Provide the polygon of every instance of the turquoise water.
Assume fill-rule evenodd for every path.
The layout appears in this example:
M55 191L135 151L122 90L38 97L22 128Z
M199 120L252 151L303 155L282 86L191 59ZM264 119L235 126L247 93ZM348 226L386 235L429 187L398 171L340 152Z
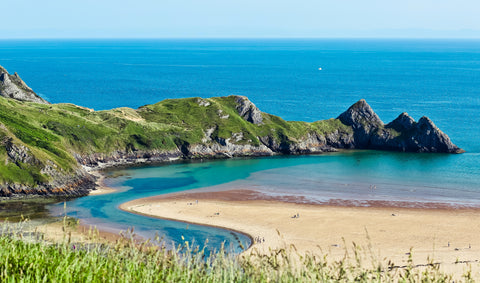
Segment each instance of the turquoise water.
M313 121L337 116L360 98L364 98L386 123L405 111L416 119L424 115L430 117L456 144L468 152L460 155L387 153L366 151L303 157L219 161L127 170L130 179L120 177L109 182L116 186L123 186L125 191L116 195L81 198L71 203L73 213L101 226L123 227L136 226L139 233L151 234L157 231L176 241L185 231L186 224L159 221L120 212L115 207L122 201L155 194L212 186L216 189L253 187L269 194L305 196L313 202L326 202L333 199L353 200L363 205L368 200L420 202L443 202L459 205L478 206L480 185L480 95L480 40L275 40L142 40L0 41L0 63L11 72L17 71L32 88L52 102L70 102L99 110L122 106L135 107L169 98L198 96L205 97L235 94L248 96L261 110L278 115L287 120ZM217 230L198 227L199 232L190 234L198 238L215 237L218 244L225 237L234 243L236 236Z
M223 243L228 250L232 249L238 252L249 246L251 241L249 237L240 233L228 230L154 218L136 215L122 211L117 207L122 203L139 198L152 196L175 191L197 187L203 184L217 184L213 182L200 183L194 176L190 174L194 169L186 169L181 165L172 165L170 169L169 166L136 169L122 170L109 173L116 175L121 172L122 177L107 179L107 185L117 188L116 192L110 194L89 196L76 199L67 203L67 214L82 220L84 224L95 226L99 229L112 232L125 231L133 228L136 235L145 238L155 239L158 235L160 242L170 247L182 244L186 241L205 248L209 251L220 248ZM60 216L65 213L63 203L51 206L52 214ZM203 167L193 167L201 171ZM158 172L159 168L166 169Z
M243 235L220 229L150 218L119 211L118 205L129 200L161 194L196 189L204 191L214 191L234 189L253 189L270 196L289 196L304 197L303 201L310 203L328 203L333 200L347 200L356 205L366 206L370 205L368 201L399 202L419 208L428 203L439 203L462 207L480 207L479 179L466 170L453 171L448 167L466 156L443 154L418 154L364 151L353 151L346 153L334 153L314 156L274 157L251 159L239 159L192 162L152 167L145 167L117 170L108 173L113 177L106 180L107 184L120 190L117 193L79 198L68 203L68 213L102 229L113 231L124 230L134 226L137 234L144 237L153 237L157 232L168 243L181 243L182 236L189 241L195 240L200 244L209 238L209 247L218 248L222 241L226 241L227 246L233 245L239 251L238 240L248 247L249 239ZM63 205L58 205L55 210L58 215L62 213ZM477 156L465 155L475 161Z

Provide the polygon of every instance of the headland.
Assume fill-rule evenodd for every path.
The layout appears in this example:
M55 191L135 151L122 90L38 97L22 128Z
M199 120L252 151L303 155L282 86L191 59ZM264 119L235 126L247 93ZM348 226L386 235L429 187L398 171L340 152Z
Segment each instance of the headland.
M50 104L33 92L17 74L12 75L0 67L0 179L0 196L10 198L34 195L47 196L82 196L97 188L96 177L92 171L110 167L165 162L176 160L224 158L243 156L257 156L313 154L353 149L366 149L431 153L463 153L427 116L416 121L405 113L400 114L394 121L384 124L365 100L361 99L336 118L314 122L286 121L281 118L261 111L245 96L230 96L226 97L171 99L133 109L124 107L103 111L98 111L70 104Z

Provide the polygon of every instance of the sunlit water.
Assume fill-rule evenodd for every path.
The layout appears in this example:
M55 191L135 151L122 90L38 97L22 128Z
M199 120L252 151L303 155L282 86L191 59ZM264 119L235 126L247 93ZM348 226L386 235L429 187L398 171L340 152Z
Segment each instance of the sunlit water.
M203 242L208 237L214 247L224 240L234 243L236 236L225 230L201 227L186 224L147 218L119 211L116 205L131 199L176 191L207 187L211 189L254 188L271 195L303 195L312 202L325 202L332 199L343 199L361 202L368 200L418 202L438 202L472 206L478 206L480 183L480 56L480 41L456 40L109 40L100 40L50 41L0 41L0 63L11 72L16 71L32 88L52 102L70 102L99 110L122 106L135 107L165 99L196 96L207 97L235 94L248 96L261 110L278 115L287 120L313 121L337 116L357 100L364 98L386 123L405 111L416 119L426 114L459 146L468 152L460 155L391 153L364 151L303 157L233 160L169 165L155 168L138 168L121 171L129 176L108 180L113 186L121 186L123 191L110 195L85 197L67 204L71 213L99 226L119 229L134 226L139 234L152 235L157 231L167 239L180 242L181 235Z

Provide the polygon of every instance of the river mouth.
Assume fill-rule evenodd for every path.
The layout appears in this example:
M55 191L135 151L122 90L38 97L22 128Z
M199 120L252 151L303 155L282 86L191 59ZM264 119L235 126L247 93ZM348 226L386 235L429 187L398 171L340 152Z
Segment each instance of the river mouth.
M466 174L466 164L477 161L470 155L419 154L370 151L350 151L309 156L280 156L257 158L239 158L219 160L199 160L103 170L104 185L116 189L112 193L101 195L92 195L65 201L61 199L11 201L2 203L1 212L12 221L21 219L21 215L30 219L57 218L67 215L81 220L84 224L94 226L100 230L116 233L134 228L136 234L145 239L153 239L157 234L172 248L187 241L203 245L207 242L210 249L218 249L224 244L231 245L237 254L243 250L238 246L249 247L251 242L249 236L223 229L137 215L118 209L121 204L132 200L173 193L181 193L194 190L207 190L220 191L236 189L251 189L271 197L307 198L308 203L319 204L342 201L347 206L372 206L371 203L396 201L399 205L410 204L420 205L432 203L445 203L460 207L478 207L480 196L477 174ZM367 204L358 203L363 201Z

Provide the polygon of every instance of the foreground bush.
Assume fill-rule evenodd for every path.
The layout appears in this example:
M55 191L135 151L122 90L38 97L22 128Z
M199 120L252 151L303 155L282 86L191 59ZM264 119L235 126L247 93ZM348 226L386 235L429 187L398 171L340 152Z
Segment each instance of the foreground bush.
M423 271L415 271L410 268L402 269L383 269L379 265L378 269L368 269L343 261L328 264L309 256L305 257L297 267L288 264L288 256L282 251L277 251L268 256L252 256L235 258L220 252L205 258L202 252L192 253L167 252L159 250L142 251L135 247L112 248L99 245L82 247L67 244L51 245L40 243L29 243L3 236L0 240L0 281L5 282L15 282L19 281L30 282L313 282L362 281L366 282L377 281L406 281L449 282L451 277L441 273L433 266Z
M400 268L388 263L385 267L371 259L367 263L359 254L359 247L355 248L351 257L346 256L343 260L329 262L326 257L321 258L311 255L298 255L293 248L289 250L282 249L271 251L268 255L252 252L238 256L234 256L222 250L207 256L204 251L191 249L187 243L172 251L146 244L139 245L126 237L115 244L86 244L70 243L67 236L62 243L52 244L32 236L26 237L24 233L4 231L0 239L0 282L7 282L354 282L384 282L388 281L413 282L452 282L451 276L440 272L434 263L417 269L412 265ZM461 279L469 281L469 273Z

